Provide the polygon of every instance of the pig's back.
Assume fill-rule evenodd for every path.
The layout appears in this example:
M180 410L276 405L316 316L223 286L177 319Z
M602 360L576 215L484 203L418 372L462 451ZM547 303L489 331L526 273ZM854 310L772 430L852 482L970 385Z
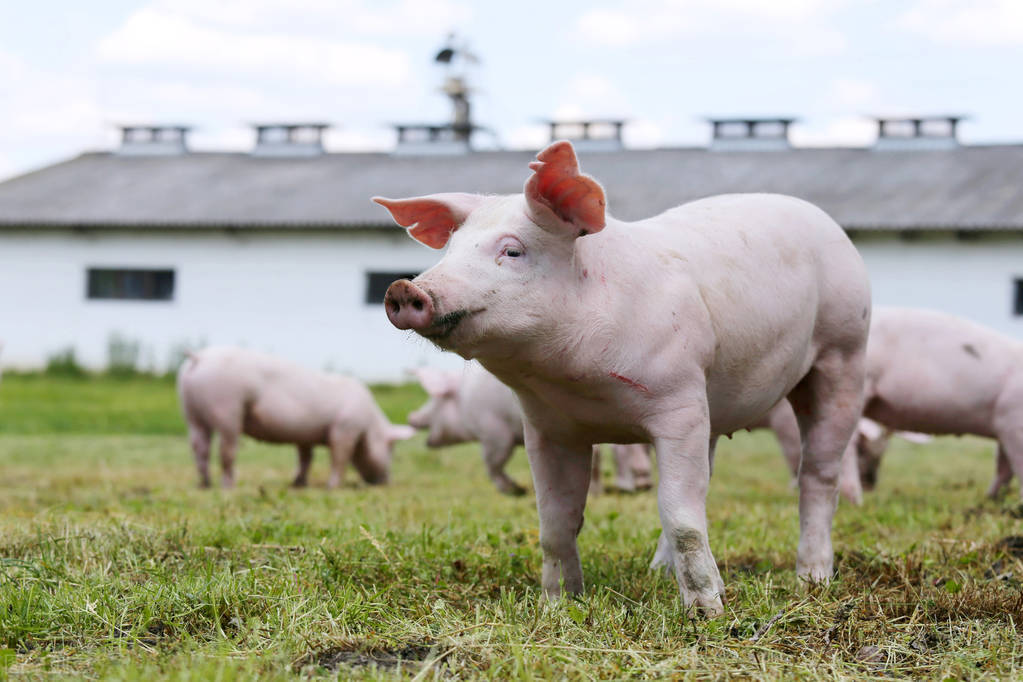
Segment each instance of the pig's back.
M870 291L865 267L854 246L838 224L817 207L796 198L770 194L743 194L712 197L680 206L654 219L668 249L683 254L687 273L695 281L710 317L715 346L708 372L708 392L716 432L744 427L743 420L764 414L807 373L821 348L844 347L851 351L862 348L870 315ZM775 390L749 390L766 386Z
M325 441L327 430L343 411L351 412L345 390L339 384L344 378L321 374L281 358L253 350L231 347L209 347L193 354L184 364L179 374L179 389L186 416L207 424L212 428L229 427L240 418L242 430L252 437L271 442L304 443L319 443Z
M936 311L918 309L878 307L875 312L868 349L868 394L875 396L866 407L868 415L893 428L931 433L969 433L992 436L995 407L1007 380L1018 367L1023 356L1020 343L991 329L968 320Z

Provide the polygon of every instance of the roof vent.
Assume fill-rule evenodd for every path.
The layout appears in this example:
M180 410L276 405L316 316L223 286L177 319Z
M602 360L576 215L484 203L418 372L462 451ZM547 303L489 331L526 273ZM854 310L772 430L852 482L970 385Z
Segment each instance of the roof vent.
M454 124L404 124L393 124L398 136L394 154L398 156L429 155L449 155L464 154L471 151L471 137L473 132L483 128L470 124L466 125Z
M116 153L123 155L145 156L152 155L175 155L187 153L186 136L191 127L179 125L121 125L121 144Z
M331 126L326 123L265 123L252 125L256 132L256 144L252 152L253 156L276 157L315 156L323 154L325 150L322 142L323 132Z
M927 149L940 150L958 147L957 129L959 122L967 117L959 115L942 115L938 116L886 118L875 118L878 125L878 135L874 148L878 150L914 150Z
M562 139L570 140L578 151L594 152L605 152L618 151L624 148L622 136L622 131L626 121L622 119L589 119L585 120L551 120L543 121L550 127L550 142Z
M773 151L786 150L791 147L788 135L789 127L798 119L776 117L774 118L714 118L708 119L712 126L713 133L710 149L716 151Z

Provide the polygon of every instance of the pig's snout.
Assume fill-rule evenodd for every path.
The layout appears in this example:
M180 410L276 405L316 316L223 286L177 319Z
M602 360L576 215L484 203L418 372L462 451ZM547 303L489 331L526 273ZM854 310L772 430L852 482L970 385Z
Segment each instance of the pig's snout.
M395 327L404 330L411 329L415 331L423 331L431 325L433 318L433 304L428 294L409 280L398 280L390 285L386 292L384 302L388 318Z

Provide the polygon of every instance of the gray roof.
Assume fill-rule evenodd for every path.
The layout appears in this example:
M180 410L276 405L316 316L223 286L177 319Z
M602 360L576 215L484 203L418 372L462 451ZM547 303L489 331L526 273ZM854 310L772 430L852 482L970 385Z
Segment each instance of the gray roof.
M113 153L91 153L0 183L0 227L174 227L305 228L373 227L392 225L383 209L369 202L371 195L401 197L448 191L520 193L533 152L491 151L455 156L395 156L385 153L332 153L310 158L261 158L242 153L195 153L173 156L126 156ZM1023 229L1023 145L967 146L947 150L877 151L866 149L795 149L771 152L711 151L704 149L628 150L580 154L582 169L603 182L612 214L627 221L647 217L689 200L719 193L761 191L785 193L807 199L826 210L847 229L922 229L987 230Z

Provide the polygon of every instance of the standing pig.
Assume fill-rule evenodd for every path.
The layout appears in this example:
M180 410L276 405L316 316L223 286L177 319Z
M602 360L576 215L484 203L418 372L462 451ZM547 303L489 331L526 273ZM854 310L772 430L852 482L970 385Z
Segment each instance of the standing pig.
M831 528L841 456L858 419L871 295L864 264L842 229L818 208L792 197L761 194L719 196L696 201L631 224L607 216L603 188L580 171L572 145L562 140L540 151L522 195L492 196L452 193L396 200L375 198L412 237L433 248L449 247L440 262L414 280L393 282L384 298L387 315L396 328L414 330L440 347L477 360L515 391L523 409L526 446L536 491L543 559L542 584L547 596L581 592L583 581L576 537L582 526L593 443L651 442L656 448L659 473L658 500L662 531L655 560L673 568L684 603L701 607L709 616L723 613L724 586L709 547L705 504L716 438L754 422L787 395L799 419L803 450L800 472L800 535L796 573L814 581L828 581L833 567Z
M296 444L298 451L298 470L293 485L300 488L306 486L314 445L328 445L332 463L327 487L334 488L342 482L346 466L350 460L365 481L372 484L387 483L393 444L414 435L414 429L404 425L391 425L365 386L353 378L316 372L267 354L235 347L210 347L189 355L178 372L178 391L202 487L209 487L209 453L213 433L219 434L222 485L226 488L234 485L234 459L241 433L266 442Z
M480 440L483 458L488 474L500 492L511 495L522 495L526 491L507 475L504 469L516 446L523 444L523 423L521 409L513 391L477 363L468 364L463 372L446 371L428 368L417 369L414 373L429 396L428 402L408 416L408 423L415 428L428 430L427 443L428 447L439 447ZM646 445L614 445L614 453L617 473L616 488L631 491L650 486L650 465ZM599 448L594 447L591 493L601 492Z
M934 311L920 309L879 307L871 326L867 358L864 415L891 430L913 431L929 434L969 434L996 439L998 443L995 475L987 494L995 498L1015 474L1023 484L1023 343L968 320ZM886 438L870 451L861 451L859 465L864 488L873 488Z

